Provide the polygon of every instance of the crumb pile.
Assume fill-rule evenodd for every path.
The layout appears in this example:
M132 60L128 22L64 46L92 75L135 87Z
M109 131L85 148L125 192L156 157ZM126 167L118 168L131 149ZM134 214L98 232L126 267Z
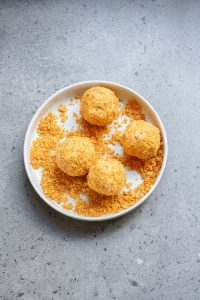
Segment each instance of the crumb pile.
M122 137L121 124L117 121L111 126L115 128L109 139L104 139L111 130L111 127L100 127L88 124L82 117L75 116L78 125L78 129L74 131L66 131L63 126L58 125L56 121L61 120L62 115L57 115L52 113L48 113L45 118L41 119L40 123L37 129L38 137L33 143L30 152L30 161L33 168L37 169L42 167L42 175L41 186L45 195L62 205L64 209L72 210L81 215L90 216L98 216L116 213L131 206L140 200L150 189L154 183L159 173L163 159L163 144L161 139L160 147L156 155L153 157L144 161L137 158L126 155L121 156L115 153L111 146L117 143L122 144ZM71 136L78 136L91 138L99 158L106 156L117 159L123 163L127 167L131 170L135 170L141 173L143 181L139 186L132 190L129 183L125 184L128 190L114 196L107 196L98 194L88 187L86 176L76 177L69 176L58 168L56 162L56 152L59 142L65 137ZM140 106L135 100L129 102L123 107L120 102L119 114L125 118L125 124L128 120L143 120L145 119ZM69 197L75 199L75 205L71 204ZM85 200L86 195L88 199L87 203Z

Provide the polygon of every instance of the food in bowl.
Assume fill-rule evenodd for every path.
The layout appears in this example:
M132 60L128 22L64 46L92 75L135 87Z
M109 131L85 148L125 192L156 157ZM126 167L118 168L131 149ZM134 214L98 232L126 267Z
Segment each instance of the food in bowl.
M119 102L117 97L113 91L107 88L99 86L97 86L89 89L84 93L81 99L81 105L80 107L81 113L84 119L89 123L93 125L102 126L108 125L110 123L117 117L118 112Z
M144 160L148 159L156 155L160 146L160 132L158 128L154 125L146 121L142 120L135 120L130 123L127 127L124 134L123 141L124 150L126 154L137 157L138 158Z
M145 120L146 118L139 103L134 99L127 101L120 99L118 110L118 114L115 118L112 123L105 126L96 126L89 123L83 118L83 116L73 112L74 107L80 107L83 95L72 99L66 99L56 102L58 106L54 112L49 111L40 121L36 131L38 135L33 141L30 151L30 163L34 169L41 169L41 187L45 196L62 206L65 210L70 210L77 214L84 216L95 217L106 215L111 215L131 207L147 194L155 182L159 174L163 161L163 155L164 151L162 137L160 137L160 146L155 156L145 160L129 155L122 151L117 153L117 149L123 147L124 132L127 125L136 120ZM56 162L57 153L60 143L72 137L82 137L90 139L94 146L97 159L114 159L120 162L125 168L127 176L131 172L135 172L141 176L142 180L137 184L137 182L130 182L127 178L123 189L114 195L105 195L95 191L88 184L87 175L77 176L72 176L63 171ZM76 124L74 127L69 127L73 119ZM95 163L93 161L91 168ZM63 105L67 105L66 109ZM90 157L92 161L92 154Z
M71 176L82 176L87 174L90 168L95 161L96 159L96 152L94 146L92 142L89 138L85 137L79 137L73 136L75 137L70 137L68 138L58 146L56 158L56 161L57 165L62 171Z
M120 193L126 182L126 176L125 169L122 163L115 159L109 158L105 159L104 158L97 160L95 164L91 166L87 178L87 182L89 187L96 192L100 194L107 195L107 196L116 195Z

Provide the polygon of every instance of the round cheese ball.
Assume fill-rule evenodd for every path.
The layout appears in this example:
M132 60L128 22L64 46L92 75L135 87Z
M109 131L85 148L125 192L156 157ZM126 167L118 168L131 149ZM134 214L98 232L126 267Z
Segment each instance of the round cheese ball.
M109 158L105 158L107 159L101 159L97 160L95 164L90 168L87 178L88 185L91 189L100 194L107 195L107 196L119 194L126 182L126 176L124 166L118 160Z
M73 136L75 137L70 137L65 140L64 142L59 145L57 150L56 161L57 165L62 171L71 176L79 176L86 175L88 172L92 164L95 162L96 158L96 152L94 146L92 142L89 138L85 137L77 137Z
M99 86L98 86L88 89L83 95L81 101L80 110L83 117L87 122L93 125L102 126L104 126L110 123L116 118L118 114L119 102L117 97L113 91L107 88Z
M156 155L158 150L160 146L160 132L158 128L152 124L143 120L138 120L130 123L127 127L124 134L123 141L124 150L126 154L134 156L140 159L145 160L150 158Z

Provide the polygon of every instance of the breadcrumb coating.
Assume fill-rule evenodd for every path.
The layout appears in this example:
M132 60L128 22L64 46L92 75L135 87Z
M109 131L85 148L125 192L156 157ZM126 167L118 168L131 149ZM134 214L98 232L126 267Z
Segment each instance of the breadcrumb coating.
M89 138L85 137L79 137L76 136L72 137L68 137L64 142L60 143L57 150L56 161L58 167L64 172L71 176L82 176L87 174L90 168L95 161L96 159L96 153L95 148L92 142Z
M110 158L106 158L108 159L99 159L90 169L87 178L88 186L93 190L98 193L109 196L119 194L123 187L124 187L126 180L126 176L124 166L118 160Z
M89 89L84 93L81 99L81 103L80 110L82 115L85 120L91 124L99 126L103 126L107 125L113 121L117 116L118 115L119 101L117 97L113 91L107 88L99 86L97 86Z
M140 159L145 160L155 156L160 146L160 132L158 128L154 125L150 123L143 120L138 120L130 123L127 127L124 134L123 141L124 150L126 154L134 156Z

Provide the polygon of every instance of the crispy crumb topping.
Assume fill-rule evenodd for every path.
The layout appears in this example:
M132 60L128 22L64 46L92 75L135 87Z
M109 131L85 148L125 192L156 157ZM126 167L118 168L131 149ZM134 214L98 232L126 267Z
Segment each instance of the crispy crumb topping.
M67 109L64 108L64 105L60 105L58 110L59 115L48 113L45 117L41 119L37 129L38 137L33 142L30 152L30 162L33 168L37 169L42 167L42 175L41 186L45 195L62 205L64 209L72 210L81 215L90 216L99 216L116 213L131 206L136 203L150 190L158 175L163 161L163 144L161 139L160 147L156 155L148 160L143 161L137 158L123 154L124 155L115 154L111 145L122 144L122 137L123 133L119 123L115 121L115 132L111 134L111 127L100 127L88 124L81 116L73 115L78 125L78 129L74 131L66 131L63 126L57 124L58 119L62 122L63 114L67 115ZM89 188L86 176L76 177L69 176L58 168L56 164L56 153L59 142L65 137L76 136L82 136L91 138L99 158L106 156L117 159L131 170L135 170L141 173L143 181L139 186L132 190L130 183L126 183L126 191L114 196L107 196L98 194ZM123 123L126 124L128 119L135 120L145 120L141 107L135 100L128 102L125 107L120 105L120 115L125 117ZM75 200L75 205L69 202L69 196ZM85 201L83 195L87 196L88 202ZM105 138L110 132L110 137L106 140Z

